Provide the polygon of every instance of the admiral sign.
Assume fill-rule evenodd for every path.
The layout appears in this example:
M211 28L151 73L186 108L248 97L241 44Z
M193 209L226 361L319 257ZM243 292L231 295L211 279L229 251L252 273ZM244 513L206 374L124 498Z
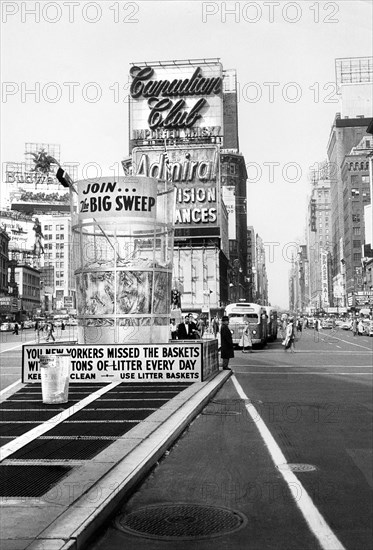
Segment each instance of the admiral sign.
M202 142L219 143L223 134L222 75L222 67L219 62L214 61L210 63L191 63L177 62L139 66L135 65L130 68L130 142L132 146L141 145L145 142L162 142L166 139L174 142L185 140L193 142Z
M218 229L220 225L219 216L220 191L217 182L219 166L219 154L216 145L189 148L185 147L171 147L167 148L168 163L166 164L165 147L141 148L135 148L132 153L133 165L133 174L137 176L144 176L152 178L166 179L169 177L176 187L175 235L180 236L180 229L192 230L192 233L201 233L201 228L205 228L206 232L210 231L213 235L212 227Z

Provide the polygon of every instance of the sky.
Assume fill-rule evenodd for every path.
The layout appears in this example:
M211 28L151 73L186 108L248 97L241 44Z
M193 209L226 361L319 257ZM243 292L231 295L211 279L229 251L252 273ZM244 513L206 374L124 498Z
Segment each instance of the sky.
M24 143L29 142L60 143L62 163L79 162L79 177L93 177L100 169L103 176L118 173L119 162L128 155L128 71L132 62L220 57L224 69L236 69L239 89L239 145L248 169L248 222L264 240L269 281L269 302L288 308L288 274L296 242L304 241L307 197L311 191L308 176L310 167L324 160L332 122L340 108L335 83L335 58L372 56L372 3L364 0L352 1L245 2L155 1L120 2L110 0L103 2L13 2L1 1L1 72L2 88L1 111L1 152L2 174L6 162L24 160Z

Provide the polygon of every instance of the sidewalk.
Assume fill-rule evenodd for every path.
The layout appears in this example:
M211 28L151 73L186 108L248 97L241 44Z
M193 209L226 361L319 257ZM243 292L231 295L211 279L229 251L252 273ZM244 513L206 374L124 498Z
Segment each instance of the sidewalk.
M31 460L14 459L18 453L10 454L2 463L3 482L8 470L23 465L29 469L44 466L49 468L59 481L46 493L36 497L23 497L2 496L0 514L1 550L76 550L82 548L87 540L109 516L122 500L169 448L225 382L231 373L222 371L210 381L193 384L167 402L134 427L118 438L101 452L86 460L67 460L62 478L59 469L64 468L63 461L37 459ZM48 444L44 439L37 447L38 454ZM60 417L58 421L63 428L64 424ZM22 476L18 482L22 484Z

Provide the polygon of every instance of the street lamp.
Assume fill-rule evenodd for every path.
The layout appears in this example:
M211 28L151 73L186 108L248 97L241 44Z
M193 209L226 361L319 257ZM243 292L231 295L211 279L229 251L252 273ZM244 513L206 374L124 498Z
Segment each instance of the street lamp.
M209 290L204 292L204 296L205 294L208 298L208 320L209 332L211 328L211 314L210 301L211 295L213 292L210 288Z

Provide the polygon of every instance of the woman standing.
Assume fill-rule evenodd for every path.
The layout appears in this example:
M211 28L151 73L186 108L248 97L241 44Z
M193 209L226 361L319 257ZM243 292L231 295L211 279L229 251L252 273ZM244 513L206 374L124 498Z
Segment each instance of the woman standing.
M241 338L239 342L239 346L242 347L242 353L247 353L252 352L252 342L250 328L248 323L245 323L245 326L242 332L242 334ZM247 347L247 352L246 350Z
M290 350L293 354L295 352L295 348L294 341L295 343L294 324L294 319L290 318L286 329L285 346L285 351L290 348Z

